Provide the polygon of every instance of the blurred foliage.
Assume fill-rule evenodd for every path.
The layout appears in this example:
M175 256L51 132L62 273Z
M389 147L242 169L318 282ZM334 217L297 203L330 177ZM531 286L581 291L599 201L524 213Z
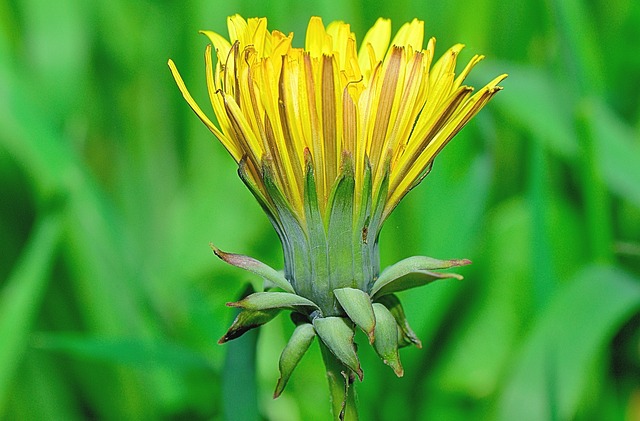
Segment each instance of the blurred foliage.
M278 356L294 326L285 318L262 329L257 337L223 347L215 344L234 315L223 303L236 299L250 278L213 258L207 242L281 266L281 251L268 221L236 175L234 163L186 106L165 65L169 56L175 60L196 99L206 104L203 52L207 40L196 32L203 28L225 33L226 15L268 16L271 28L294 32L299 46L310 14L350 22L359 39L379 15L392 18L395 29L415 16L426 21L426 34L438 37L439 53L454 42L466 42L465 58L478 51L488 57L471 76L476 87L502 71L510 74L503 91L442 153L424 184L409 195L386 224L381 241L383 266L413 254L473 259L463 282L447 281L402 296L407 314L425 347L402 350L406 376L400 380L366 347L361 347L365 381L357 386L363 420L576 420L640 418L640 103L637 90L640 77L640 3L632 0L560 0L512 2L324 0L318 2L214 0L154 1L8 0L0 3L0 187L0 419L230 419L308 420L329 418L328 392L317 346L303 359L283 396L273 401Z

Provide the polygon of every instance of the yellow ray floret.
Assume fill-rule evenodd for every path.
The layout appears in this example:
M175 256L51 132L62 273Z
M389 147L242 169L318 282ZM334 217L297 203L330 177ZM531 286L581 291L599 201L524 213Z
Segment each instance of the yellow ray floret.
M237 162L245 160L249 179L260 191L265 192L262 169L265 160L273 165L275 181L299 220L304 221L305 150L312 159L317 192L321 213L325 210L332 186L339 176L341 159L345 152L354 159L357 208L364 181L366 163L370 162L374 197L385 174L385 163L390 162L389 187L384 210L386 216L410 189L422 178L436 156L451 139L501 88L498 84L507 76L499 76L473 94L473 88L464 85L464 79L483 56L474 56L459 75L455 74L457 59L463 46L455 45L434 62L435 39L431 38L424 47L424 24L416 19L403 25L391 41L391 21L380 18L366 35L358 50L355 37L347 23L334 22L325 27L319 16L309 19L304 49L292 47L293 34L286 35L278 31L268 32L266 18L245 19L237 15L228 18L229 40L211 31L202 31L212 43L204 52L208 93L219 126L215 126L191 97L172 60L169 65L183 96L196 114L221 142Z

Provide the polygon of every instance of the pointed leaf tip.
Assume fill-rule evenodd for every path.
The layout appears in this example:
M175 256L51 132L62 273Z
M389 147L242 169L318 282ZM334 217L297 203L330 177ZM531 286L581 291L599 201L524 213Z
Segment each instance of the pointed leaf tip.
M296 294L284 292L256 292L246 297L239 301L227 303L227 306L241 308L247 310L255 310L253 311L272 309L289 309L294 310L299 307L306 307L320 311L316 304L309 300Z
M410 326L407 320L404 310L400 301L395 294L388 294L377 299L377 301L386 307L396 320L399 330L399 334L398 347L404 347L413 344L418 348L422 348L422 343Z
M354 330L347 320L342 317L329 317L317 318L313 320L313 325L317 334L330 351L334 354L339 361L356 374L361 382L363 379L363 374L353 340L354 334Z
M244 310L240 312L226 333L218 340L218 344L223 344L229 341L237 338L241 336L249 330L260 326L270 321L278 315L280 309L269 309L267 310Z
M253 273L263 278L267 282L269 282L289 293L295 293L294 289L286 278L279 272L262 262L254 258L248 256L237 254L224 252L211 243L210 246L215 255L228 264L235 266Z
M355 373L360 381L361 383L363 380L363 378L364 374L362 369L359 365L356 372L355 370Z
M305 354L317 333L311 324L306 323L297 326L282 353L279 362L280 375L274 393L274 399L280 396L286 385L293 371L300 361L304 354Z
M385 364L390 366L398 377L403 377L404 371L399 357L398 348L398 326L395 319L388 309L382 304L374 302L373 307L376 319L375 337L374 348Z
M394 362L393 361L383 360L384 364L385 364L391 367L398 378L405 376L404 375L404 370L398 357L398 360Z
M384 295L401 291L419 286L426 285L437 280L442 279L454 278L460 280L464 279L461 275L453 273L441 273L432 271L471 264L470 260L464 259L440 260L424 256L414 256L405 259L385 269L380 275L373 285L370 293L375 299Z
M374 339L375 319L370 296L365 292L361 290L353 288L341 288L334 290L334 294L343 309L349 317L368 337L370 344L373 344Z

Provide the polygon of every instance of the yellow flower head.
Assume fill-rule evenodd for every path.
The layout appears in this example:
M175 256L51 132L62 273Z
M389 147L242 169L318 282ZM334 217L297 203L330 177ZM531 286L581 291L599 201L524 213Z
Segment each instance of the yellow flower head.
M228 18L229 40L211 31L201 31L211 40L217 59L214 66L211 45L207 47L205 57L208 92L219 127L212 122L191 97L173 62L169 60L169 66L184 97L197 115L222 143L236 161L262 204L271 210L274 205L265 185L265 170L272 173L274 183L299 221L305 222L304 198L306 173L312 168L320 214L326 213L332 189L345 165L350 165L355 179L353 214L358 215L363 202L361 197L367 176L371 178L372 197L377 197L384 183L386 192L382 213L384 220L406 193L424 177L437 154L451 139L501 88L498 84L506 75L498 76L475 94L472 87L463 84L468 73L484 57L476 55L456 77L456 60L464 45L454 45L438 59L434 60L435 38L429 39L424 47L423 22L416 19L403 25L391 41L391 21L380 18L366 35L358 50L355 36L347 23L334 22L325 27L318 16L309 20L304 48L293 48L292 43L293 34L286 35L278 31L268 32L266 18L245 19L236 15Z

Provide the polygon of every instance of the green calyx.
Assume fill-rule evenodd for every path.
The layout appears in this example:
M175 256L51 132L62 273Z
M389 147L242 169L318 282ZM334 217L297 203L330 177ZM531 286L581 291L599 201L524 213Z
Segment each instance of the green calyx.
M304 216L294 210L279 187L268 157L264 158L261 170L265 189L260 189L248 179L244 160L240 162L239 174L267 213L282 243L285 263L284 272L278 271L251 257L224 252L213 246L214 253L225 262L260 276L264 282L264 291L251 294L239 301L227 304L241 310L230 328L221 339L221 343L237 338L247 331L270 321L281 311L290 311L297 327L279 359L280 376L273 397L281 394L300 360L317 335L325 363L333 358L331 379L344 381L343 399L348 400L349 384L357 377L362 380L363 374L354 340L356 330L362 330L381 359L400 377L404 374L398 350L408 345L423 346L407 321L401 304L395 293L443 279L463 279L460 275L437 271L470 264L469 260L440 260L422 256L416 256L405 259L379 272L378 236L386 215L384 211L389 184L389 163L377 171L384 171L374 187L371 168L367 162L360 184L361 191L355 194L356 182L352 157L347 153L343 154L341 169L327 197L318 197L315 181L314 167L310 153L305 153Z
M265 283L265 288L278 288L284 291L272 291L256 292L238 301L226 305L242 309L232 325L218 343L223 343L236 338L253 328L261 326L271 320L281 311L291 311L297 326L280 359L280 377L273 397L279 397L297 365L315 337L319 337L325 349L329 351L343 367L346 379L357 377L362 380L363 375L354 341L355 328L361 329L385 364L389 365L400 378L404 374L398 350L411 344L421 349L422 344L409 325L400 301L394 293L418 286L425 285L439 279L462 279L461 275L434 271L469 264L469 260L439 260L422 256L407 258L387 268L376 278L368 282L365 290L352 287L341 287L330 291L336 302L337 315L328 314L316 303L296 292L288 292L294 288L278 271L250 257L227 253L212 247L218 257L228 263L261 276Z
M326 197L319 197L312 158L308 150L305 154L305 177L302 184L304 189L302 209L303 213L296 211L281 189L269 158L265 157L262 162L263 191L250 182L246 173L246 163L241 161L239 174L267 213L281 240L285 262L284 277L296 293L313 301L325 315L340 316L342 311L332 291L336 289L348 287L367 290L379 272L379 260L377 240L383 221L382 215L387 195L389 179L388 175L389 165L383 167L384 172L374 198L370 163L365 164L358 193L356 190L356 176L352 156L345 152L342 156L340 170Z

